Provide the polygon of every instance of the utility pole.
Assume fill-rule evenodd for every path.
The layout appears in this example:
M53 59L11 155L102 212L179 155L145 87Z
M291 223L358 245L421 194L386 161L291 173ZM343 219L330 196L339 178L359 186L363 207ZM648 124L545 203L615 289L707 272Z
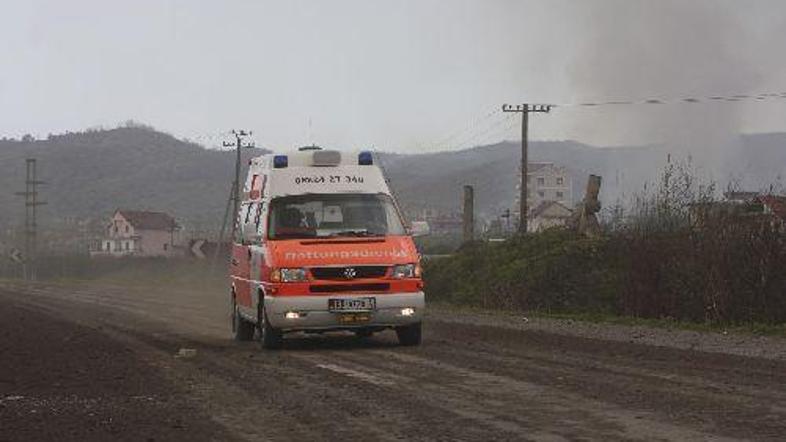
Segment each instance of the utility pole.
M465 243L474 240L474 188L470 185L464 185L463 226L463 239Z
M25 199L25 226L24 230L25 238L25 254L23 266L24 279L32 281L36 280L37 238L37 207L48 203L38 200L38 186L46 183L37 179L36 159L29 157L26 161L26 170L25 191L14 193L18 196L23 196Z
M528 213L527 200L528 195L527 188L528 164L528 115L533 112L548 113L551 109L552 105L534 104L525 104L514 105L503 104L502 109L503 112L513 112L522 114L521 167L520 192L520 212L519 233L524 234L527 232Z
M235 171L232 185L230 191L220 232L211 267L211 271L222 249L227 224L232 216L237 221L237 217L242 197L240 190L241 156L241 148L251 148L255 147L253 142L250 143L244 142L244 138L252 135L252 131L238 130L232 130L231 133L235 138L235 142L222 142L223 147L234 147L236 151ZM235 237L238 226L236 222L232 222L231 238ZM233 213L229 213L230 206L233 208Z
M240 206L241 198L240 178L241 166L241 148L254 148L254 143L243 143L245 137L252 135L252 131L236 130L232 130L232 133L235 137L235 142L223 142L223 147L235 147L236 153L235 171L232 194L233 200L233 216L236 217ZM234 237L237 227L237 223L233 223L232 236Z

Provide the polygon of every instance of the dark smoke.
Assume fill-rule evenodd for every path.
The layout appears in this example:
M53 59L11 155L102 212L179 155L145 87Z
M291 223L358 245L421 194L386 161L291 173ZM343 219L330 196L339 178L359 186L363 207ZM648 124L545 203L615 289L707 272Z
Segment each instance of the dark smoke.
M709 177L720 182L726 181L733 172L733 163L738 151L742 105L738 102L706 102L702 97L731 94L756 94L764 76L756 62L757 54L749 48L753 27L739 18L733 11L739 12L743 2L728 3L717 1L640 1L622 0L588 4L580 2L576 34L585 37L576 43L578 55L569 73L579 96L590 100L666 100L680 98L692 98L677 104L661 104L617 105L591 110L596 114L581 121L581 132L602 131L618 134L620 139L635 140L650 140L674 156L693 158Z

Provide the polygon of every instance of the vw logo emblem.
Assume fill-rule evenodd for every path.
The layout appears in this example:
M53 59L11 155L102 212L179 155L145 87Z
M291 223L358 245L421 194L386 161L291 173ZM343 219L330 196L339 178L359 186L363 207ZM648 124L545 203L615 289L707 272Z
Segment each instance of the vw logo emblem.
M355 268L347 267L349 268L345 268L343 274L346 279L353 279L357 276L357 272Z

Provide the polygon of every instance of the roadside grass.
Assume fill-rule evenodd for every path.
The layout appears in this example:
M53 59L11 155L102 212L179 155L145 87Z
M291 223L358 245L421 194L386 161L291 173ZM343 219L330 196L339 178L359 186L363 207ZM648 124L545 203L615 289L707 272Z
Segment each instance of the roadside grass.
M537 318L561 321L573 321L599 324L618 325L632 327L645 327L663 329L694 331L704 333L713 333L756 336L786 337L786 324L773 325L757 323L726 325L705 322L701 323L664 318L659 319L617 315L609 313L566 312L552 313L554 312L497 309L455 304L443 301L427 302L427 309L431 308L446 313L459 313L491 316L496 317Z
M773 325L758 323L739 324L725 325L707 322L702 323L676 320L669 318L641 318L629 316L619 316L610 314L588 313L559 313L531 312L530 316L561 320L571 320L595 323L631 326L642 326L666 329L677 329L701 332L742 334L760 336L775 336L786 337L786 324Z

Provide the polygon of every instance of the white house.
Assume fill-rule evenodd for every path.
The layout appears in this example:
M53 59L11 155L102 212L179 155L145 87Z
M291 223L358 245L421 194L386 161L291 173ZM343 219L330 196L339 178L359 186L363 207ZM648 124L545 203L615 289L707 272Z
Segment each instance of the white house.
M176 254L175 245L180 227L172 216L161 212L140 211L117 209L106 226L105 236L100 241L98 250L93 250L90 255L97 256L140 256L144 257L159 256L169 257Z
M553 201L544 201L530 211L528 229L531 232L538 232L552 227L565 226L572 216L572 210L559 202Z

